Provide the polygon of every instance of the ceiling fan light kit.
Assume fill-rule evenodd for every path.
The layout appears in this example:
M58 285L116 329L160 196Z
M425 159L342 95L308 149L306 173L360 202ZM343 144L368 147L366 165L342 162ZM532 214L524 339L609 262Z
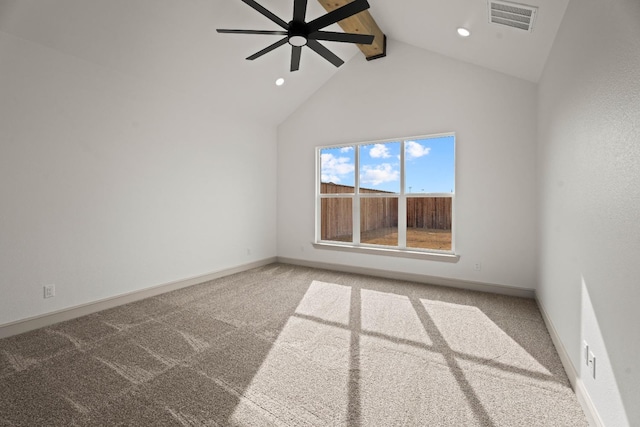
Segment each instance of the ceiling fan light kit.
M291 36L288 38L288 42L291 46L300 47L305 46L307 43L308 39L304 36L294 35L296 36Z
M355 0L309 22L305 21L307 5L307 0L294 0L293 20L286 22L253 0L241 0L245 3L281 27L284 31L221 29L217 29L218 33L252 34L269 35L281 35L285 37L270 45L245 59L254 60L275 49L288 43L292 48L290 72L299 70L302 49L305 45L338 68L345 62L319 42L319 40L370 45L374 40L374 35L321 31L326 27L368 9L370 6L367 0Z

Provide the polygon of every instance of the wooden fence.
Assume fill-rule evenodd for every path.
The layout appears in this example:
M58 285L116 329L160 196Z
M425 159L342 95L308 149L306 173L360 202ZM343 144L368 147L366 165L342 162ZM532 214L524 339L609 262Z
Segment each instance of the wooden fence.
M452 224L452 198L448 197L407 197L407 228L420 228L444 230L451 230Z
M407 228L450 230L452 223L452 198L442 197L407 197ZM352 221L353 212L351 198L322 198L321 203L321 240L350 240L353 232ZM364 232L386 228L398 227L398 197L381 197L379 198L361 198L360 231ZM354 187L322 182L321 187L322 194L354 193ZM360 188L361 193L389 193L373 190Z
M353 232L352 221L353 214L352 211L352 198L325 198L321 200L321 240L328 240L351 241Z

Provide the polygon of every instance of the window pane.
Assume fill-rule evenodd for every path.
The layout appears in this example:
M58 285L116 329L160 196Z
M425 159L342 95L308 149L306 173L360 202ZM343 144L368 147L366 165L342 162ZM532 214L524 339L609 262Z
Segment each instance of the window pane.
M429 138L417 140L409 140L405 142L405 193L454 193L454 164L455 140L454 136L445 136L443 137Z
M398 246L398 198L394 197L390 198L361 198L360 213L361 243L365 243L383 245L394 246Z
M407 197L407 247L414 248L445 250L451 250L452 201L452 197Z
M361 193L379 193L384 192L399 193L400 189L400 142L391 142L389 143L383 143L364 145L360 146L360 187Z
M320 150L321 160L321 194L336 193L354 193L355 181L355 146L346 146L348 147L328 148L324 148Z
M323 198L321 201L321 240L326 240L346 242L353 242L353 221L352 198Z

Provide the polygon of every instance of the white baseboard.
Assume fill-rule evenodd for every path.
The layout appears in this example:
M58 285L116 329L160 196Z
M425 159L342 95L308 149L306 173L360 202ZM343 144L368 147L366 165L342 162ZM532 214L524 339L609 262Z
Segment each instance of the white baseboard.
M131 292L72 307L41 315L32 317L9 323L0 326L0 339L26 332L107 309L190 286L266 265L276 262L276 256L206 274L151 287L141 290Z
M540 301L536 298L538 306L557 352L563 365L573 389L591 427L605 427L592 400L587 391L585 386L569 356L555 328Z
M535 291L532 289L520 288L511 286L445 278L412 273L360 267L349 265L319 262L283 257L278 257L277 260L282 263L352 273L422 283L491 293L535 299Z

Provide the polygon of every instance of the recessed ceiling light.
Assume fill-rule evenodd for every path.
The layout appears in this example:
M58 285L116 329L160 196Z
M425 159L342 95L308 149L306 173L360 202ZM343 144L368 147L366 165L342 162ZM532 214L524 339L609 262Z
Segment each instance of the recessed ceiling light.
M469 30L465 28L461 27L457 29L458 34L463 37L467 37L471 34Z
M281 86L283 85L285 81L284 78L278 78L275 83L277 86Z

